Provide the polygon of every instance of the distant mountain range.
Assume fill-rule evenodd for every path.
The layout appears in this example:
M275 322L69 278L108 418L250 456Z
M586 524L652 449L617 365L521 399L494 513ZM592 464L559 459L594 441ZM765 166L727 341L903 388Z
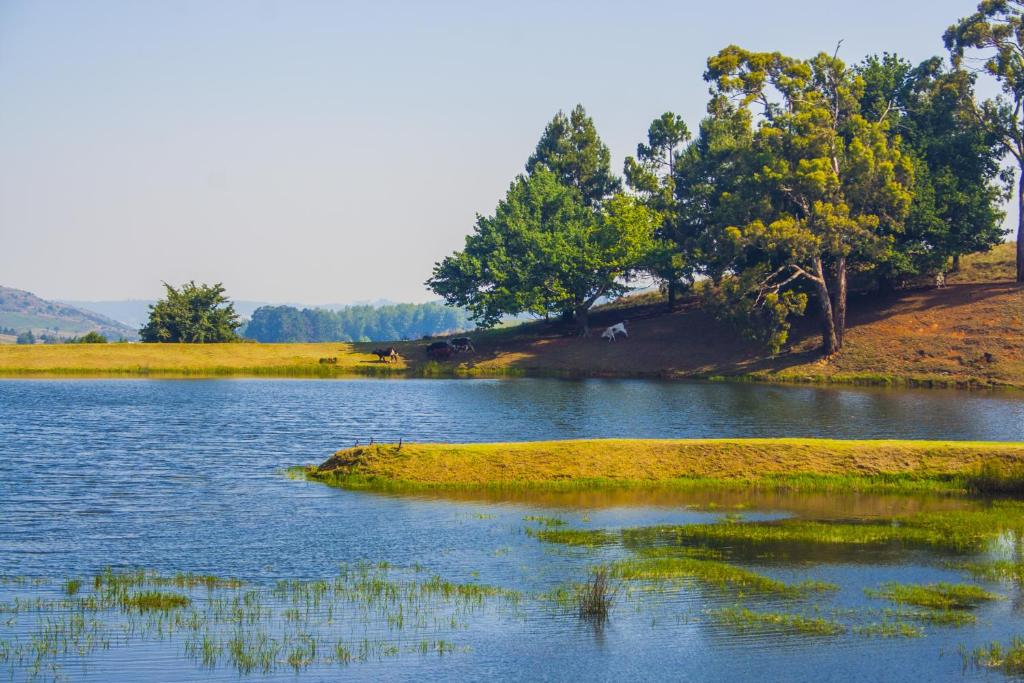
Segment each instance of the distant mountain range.
M0 285L0 328L13 329L19 333L30 329L35 335L47 334L63 337L79 336L91 331L97 331L113 340L123 338L135 340L138 336L138 328L97 312L64 303L44 300L29 292Z

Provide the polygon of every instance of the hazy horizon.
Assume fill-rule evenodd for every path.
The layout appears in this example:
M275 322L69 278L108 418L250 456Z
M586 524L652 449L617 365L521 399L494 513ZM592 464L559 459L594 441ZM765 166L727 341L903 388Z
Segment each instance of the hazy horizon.
M478 213L490 213L530 154L545 124L557 110L583 103L612 152L616 172L644 135L651 120L668 109L680 113L694 130L708 99L702 76L706 58L728 44L805 56L836 47L847 62L892 50L915 62L944 52L940 37L946 26L975 9L972 0L940 0L925 8L890 2L760 3L746 1L691 7L685 3L531 2L494 6L477 3L165 3L100 2L67 4L10 1L0 4L0 148L0 284L63 300L154 299L162 294L161 282L223 282L232 298L276 303L373 300L421 302L438 298L422 286L434 262L461 246ZM989 96L996 88L985 81L978 90Z

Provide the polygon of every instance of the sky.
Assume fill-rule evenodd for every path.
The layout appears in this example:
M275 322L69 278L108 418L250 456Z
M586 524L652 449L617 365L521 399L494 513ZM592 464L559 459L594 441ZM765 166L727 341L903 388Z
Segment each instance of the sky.
M223 282L231 297L275 302L422 301L437 299L423 286L435 262L462 246L478 213L490 213L532 151L545 124L558 111L583 103L612 152L615 171L643 138L651 120L668 109L680 113L694 129L706 106L705 59L728 44L806 57L843 43L839 54L849 62L886 50L916 61L944 52L940 35L950 23L974 10L973 0L761 2L620 1L400 2L178 0L174 2L0 0L0 283L57 299L156 298L164 282Z

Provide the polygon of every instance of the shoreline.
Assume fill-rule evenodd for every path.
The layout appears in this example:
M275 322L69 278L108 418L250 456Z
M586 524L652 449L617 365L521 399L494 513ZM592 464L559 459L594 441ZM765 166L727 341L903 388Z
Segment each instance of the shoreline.
M616 489L755 489L905 493L926 492L958 495L1024 493L1024 442L995 442L776 438L772 439L688 439L684 440L612 439L475 444L434 444L414 443L359 446L338 451L320 465L292 468L312 480L346 489L397 492L520 490L553 492Z
M1013 383L984 383L972 378L949 378L924 376L882 375L875 373L845 373L829 375L799 375L783 376L758 373L734 374L686 374L667 371L637 372L622 372L521 368L480 368L453 366L418 366L392 367L367 363L367 367L351 366L342 368L314 365L229 367L113 367L109 368L65 367L26 368L0 366L0 379L52 379L69 378L92 379L206 379L229 378L354 379L360 378L399 379L490 379L545 378L574 380L591 379L621 379L742 383L769 385L823 387L868 387L902 389L940 389L960 391L1015 394L1024 391L1024 385Z

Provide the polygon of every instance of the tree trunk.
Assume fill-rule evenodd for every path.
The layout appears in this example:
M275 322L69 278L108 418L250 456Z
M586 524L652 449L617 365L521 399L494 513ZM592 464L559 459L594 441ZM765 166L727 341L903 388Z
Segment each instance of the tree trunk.
M1018 182L1018 223L1016 253L1016 279L1018 283L1024 283L1024 168L1022 168L1022 172Z
M815 258L814 262L815 274L819 279L814 281L817 297L819 303L822 329L823 350L826 356L832 356L838 349L838 341L836 336L832 305L823 266L820 258Z
M574 314L575 319L580 329L580 336L586 337L590 337L589 318L589 307L579 307L575 309Z
M836 280L835 284L834 315L835 335L837 343L836 350L842 349L846 323L847 299L847 267L846 258L842 256L837 261L835 268L835 274Z
M677 287L677 283L675 279L669 279L667 283L667 297L668 301L667 303L668 311L670 312L674 310Z
M962 256L958 253L953 255L952 261L951 272L954 273L958 273L960 270L960 256Z

